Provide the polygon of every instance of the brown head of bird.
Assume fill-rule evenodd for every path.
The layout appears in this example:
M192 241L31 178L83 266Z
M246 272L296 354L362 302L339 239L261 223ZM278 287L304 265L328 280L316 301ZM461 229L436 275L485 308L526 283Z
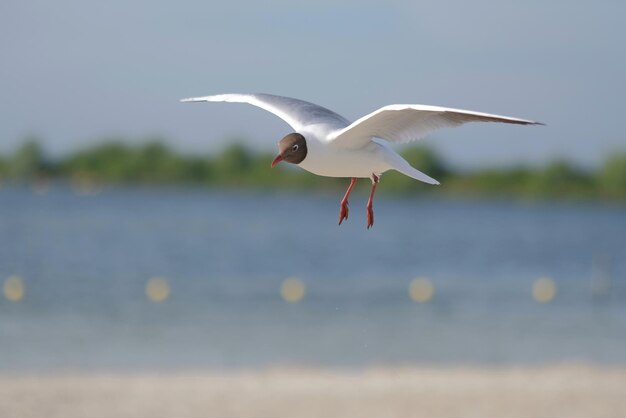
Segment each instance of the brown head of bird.
M299 164L304 160L307 154L307 145L304 136L298 133L290 133L280 140L278 144L279 152L272 162L270 167L273 167L282 161L294 164Z

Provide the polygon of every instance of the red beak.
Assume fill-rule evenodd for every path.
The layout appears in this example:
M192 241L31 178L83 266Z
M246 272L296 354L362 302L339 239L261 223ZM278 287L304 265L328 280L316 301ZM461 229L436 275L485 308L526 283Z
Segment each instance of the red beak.
M276 156L272 162L271 165L272 168L276 166L277 164L283 160L282 154L281 156L280 154Z

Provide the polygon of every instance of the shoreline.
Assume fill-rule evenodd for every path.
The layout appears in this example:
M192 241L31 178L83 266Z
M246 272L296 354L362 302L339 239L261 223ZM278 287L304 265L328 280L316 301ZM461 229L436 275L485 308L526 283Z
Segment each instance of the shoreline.
M14 373L0 373L0 414L3 418L24 417L151 417L288 417L405 417L409 416L450 417L476 416L481 417L619 417L626 409L626 366L610 366L568 363L538 366L440 366L374 367L363 369L339 369L283 367L231 371L205 370L192 371L102 372Z

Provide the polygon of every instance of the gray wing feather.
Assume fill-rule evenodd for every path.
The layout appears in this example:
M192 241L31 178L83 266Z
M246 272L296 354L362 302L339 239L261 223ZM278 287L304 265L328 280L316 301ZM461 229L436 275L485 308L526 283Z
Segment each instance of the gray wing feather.
M266 94L221 94L216 95L183 99L182 102L228 102L247 103L261 108L274 114L289 124L294 130L299 131L310 125L324 125L330 130L336 130L344 128L349 125L349 121L328 109L312 103L292 98Z

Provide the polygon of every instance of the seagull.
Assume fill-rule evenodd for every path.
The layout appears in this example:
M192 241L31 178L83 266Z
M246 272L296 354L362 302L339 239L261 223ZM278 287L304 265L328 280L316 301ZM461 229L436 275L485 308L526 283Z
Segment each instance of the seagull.
M348 199L358 178L370 178L372 185L366 207L367 215L367 230L374 225L373 200L376 188L383 173L392 169L412 178L429 184L438 185L438 181L417 170L391 148L390 143L405 143L420 139L438 128L455 127L468 122L496 122L523 125L543 125L542 123L529 120L465 110L435 106L415 104L394 104L385 106L352 122L327 108L298 99L268 94L221 94L183 99L180 102L222 102L245 103L264 109L285 121L295 132L289 133L277 143L279 152L270 165L274 167L281 161L297 165L305 170L320 176L351 178L350 183L340 204L339 225L349 217Z

